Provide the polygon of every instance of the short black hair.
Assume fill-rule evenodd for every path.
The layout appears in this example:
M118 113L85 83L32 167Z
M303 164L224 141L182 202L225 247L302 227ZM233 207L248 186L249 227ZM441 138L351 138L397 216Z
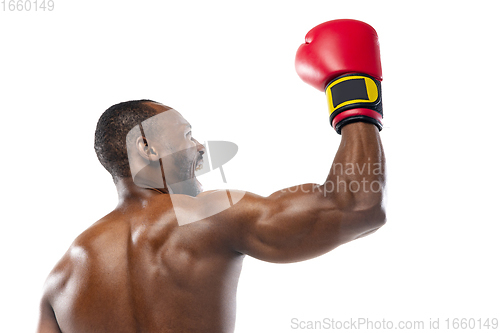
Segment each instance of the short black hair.
M131 177L127 151L126 137L129 131L137 125L149 118L156 115L157 111L146 103L149 102L158 103L147 99L129 101L116 104L110 107L103 113L98 121L95 133L94 148L100 162L104 167L112 176L115 184L122 178Z

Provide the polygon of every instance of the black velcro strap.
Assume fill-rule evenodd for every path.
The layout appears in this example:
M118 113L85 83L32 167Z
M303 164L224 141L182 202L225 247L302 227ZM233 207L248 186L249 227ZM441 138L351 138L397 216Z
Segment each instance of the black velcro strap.
M330 123L332 123L333 119L340 113L346 110L357 108L369 108L382 114L381 87L380 81L368 75L364 74L355 73L353 74L347 74L336 78L327 85L325 93L326 91L330 117Z

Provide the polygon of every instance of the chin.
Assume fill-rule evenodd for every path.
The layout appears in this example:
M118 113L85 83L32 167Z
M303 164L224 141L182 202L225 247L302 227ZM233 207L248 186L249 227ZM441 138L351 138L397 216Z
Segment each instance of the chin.
M183 194L195 197L203 191L202 185L195 177L172 185L171 187L173 191L174 194Z

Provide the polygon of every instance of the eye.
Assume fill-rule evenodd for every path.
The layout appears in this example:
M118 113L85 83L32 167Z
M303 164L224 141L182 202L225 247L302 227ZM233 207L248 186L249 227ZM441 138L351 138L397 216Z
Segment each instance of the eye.
M188 138L191 137L192 133L191 131L190 131L186 133L186 137Z

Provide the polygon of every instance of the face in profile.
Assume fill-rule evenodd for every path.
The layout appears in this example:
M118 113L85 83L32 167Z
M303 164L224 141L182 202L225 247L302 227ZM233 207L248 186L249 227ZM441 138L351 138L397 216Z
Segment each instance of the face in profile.
M132 178L137 186L148 188L154 188L166 190L172 194L184 194L195 196L201 192L202 188L195 175L195 170L201 168L206 148L193 138L191 126L177 111L161 104L150 103L159 112L154 116L149 118L133 128L127 135L127 150Z

